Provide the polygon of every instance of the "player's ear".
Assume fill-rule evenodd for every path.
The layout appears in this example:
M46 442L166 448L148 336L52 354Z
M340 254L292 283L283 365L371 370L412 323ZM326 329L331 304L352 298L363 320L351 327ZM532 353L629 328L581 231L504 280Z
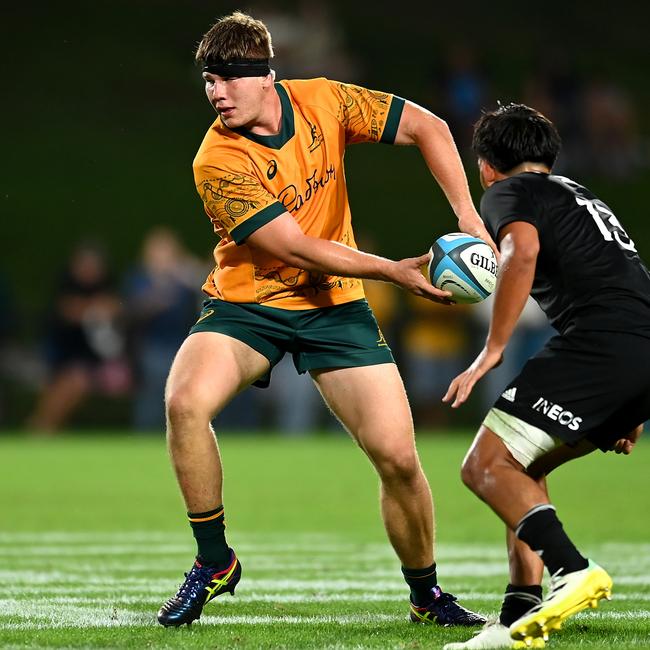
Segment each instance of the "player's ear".
M274 83L275 75L274 71L271 71L271 73L263 78L262 81L262 88L266 90L270 87L272 87Z
M496 169L491 165L485 159L479 158L479 170L481 183L484 189L486 189L492 185L498 179L497 175L498 173Z

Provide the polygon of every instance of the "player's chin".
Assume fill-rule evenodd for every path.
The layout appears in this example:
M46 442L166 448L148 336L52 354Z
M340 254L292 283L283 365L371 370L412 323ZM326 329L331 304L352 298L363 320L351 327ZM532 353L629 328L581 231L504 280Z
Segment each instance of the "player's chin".
M234 110L231 109L229 110L219 112L221 119L222 123L230 129L234 129L243 126L242 120L237 118L237 115Z

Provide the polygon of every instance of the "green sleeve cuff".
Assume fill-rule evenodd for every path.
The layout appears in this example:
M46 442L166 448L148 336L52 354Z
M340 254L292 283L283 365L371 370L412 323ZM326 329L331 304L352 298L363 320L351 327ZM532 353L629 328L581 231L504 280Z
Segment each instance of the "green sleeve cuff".
M386 124L380 139L380 143L390 144L394 143L404 106L405 102L403 98L397 96L393 96L386 121Z
M284 205L278 202L274 202L251 217L230 231L230 235L237 245L244 243L245 239L258 229L271 221L286 211Z

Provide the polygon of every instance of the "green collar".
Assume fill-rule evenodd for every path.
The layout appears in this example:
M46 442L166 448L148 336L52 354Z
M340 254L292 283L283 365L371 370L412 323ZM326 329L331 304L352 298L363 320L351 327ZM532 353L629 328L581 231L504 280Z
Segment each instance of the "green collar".
M262 135L250 132L249 130L241 127L232 130L252 141L272 149L280 149L295 135L294 114L290 99L284 87L279 83L273 84L280 98L282 118L279 133L274 135Z

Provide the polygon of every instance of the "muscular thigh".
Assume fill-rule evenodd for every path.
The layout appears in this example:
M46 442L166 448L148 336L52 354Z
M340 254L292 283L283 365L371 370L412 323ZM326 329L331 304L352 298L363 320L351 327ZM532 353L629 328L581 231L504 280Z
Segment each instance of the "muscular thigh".
M174 359L167 383L166 392L167 403L176 402L182 405L190 404L194 407L204 409L211 413L217 412L238 392L269 371L269 362L267 358L241 341L220 333L210 332L195 332L185 340Z
M412 418L403 383L396 366L392 363L377 365L314 371L312 375L327 404L359 444L371 457L380 452L390 453L414 447Z

